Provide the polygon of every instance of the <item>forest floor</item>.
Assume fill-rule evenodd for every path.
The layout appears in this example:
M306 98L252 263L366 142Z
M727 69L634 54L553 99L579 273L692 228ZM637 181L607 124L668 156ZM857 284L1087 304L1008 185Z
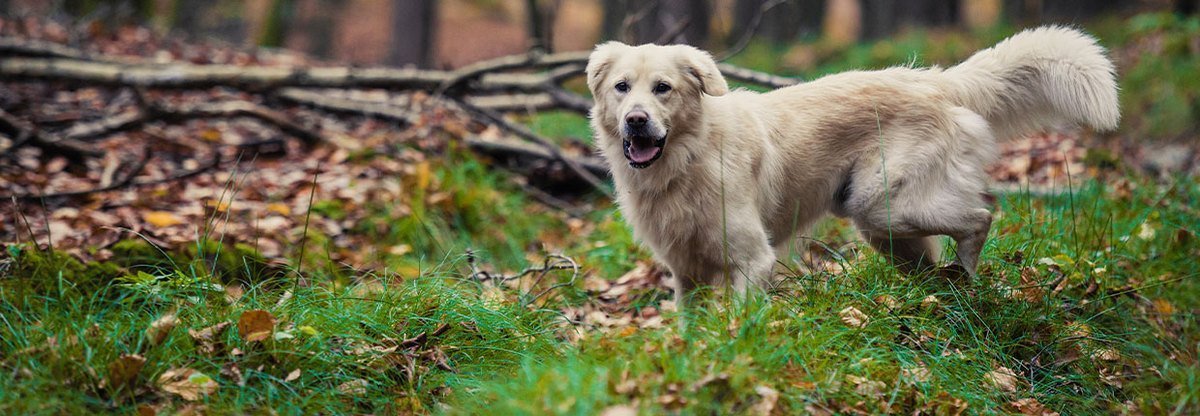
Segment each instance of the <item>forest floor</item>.
M75 161L26 148L0 157L0 194L5 195L0 240L0 413L280 413L635 414L639 413L868 414L880 413L1185 414L1200 412L1200 261L1200 180L1191 114L1198 109L1190 73L1200 55L1200 23L1152 14L1094 26L1122 65L1126 127L1113 136L1057 131L1003 144L1004 159L990 170L999 193L995 221L977 280L902 275L858 241L847 222L823 221L783 262L794 269L772 290L739 302L719 295L683 313L673 305L667 277L634 240L608 198L579 190L537 191L541 178L515 174L465 148L463 138L497 138L503 133L422 95L359 92L366 99L399 100L420 119L410 126L284 104L280 111L319 131L327 142L309 148L252 119L165 121L91 142L104 156ZM52 131L130 111L142 99L170 103L264 100L252 93L221 88L139 93L116 87L8 80L0 83L0 108ZM915 34L834 53L813 45L784 51L756 45L736 60L743 65L810 76L851 67L908 62L913 54L935 63L952 62L1010 29L984 34ZM285 65L306 59L283 52L267 54L161 39L143 29L129 28L88 39L93 51L197 62ZM559 141L569 154L587 154L587 124L577 115L553 112L515 117ZM62 41L67 29L0 23L3 35ZM782 69L757 61L800 54L820 64ZM113 186L113 190L47 198L26 198Z

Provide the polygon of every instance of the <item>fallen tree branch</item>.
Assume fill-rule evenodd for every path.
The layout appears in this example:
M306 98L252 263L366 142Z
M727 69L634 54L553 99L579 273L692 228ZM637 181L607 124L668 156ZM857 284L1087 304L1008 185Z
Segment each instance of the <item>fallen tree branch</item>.
M72 140L92 139L138 128L148 122L153 121L180 122L192 119L211 118L228 118L245 117L255 119L275 127L284 133L299 139L310 146L324 141L319 133L291 121L286 115L266 107L246 101L226 101L217 103L205 103L191 106L177 107L168 107L143 101L141 109L105 118L92 122L76 124L64 132L66 138Z
M492 157L525 158L548 161L559 161L556 157L541 146L508 140L485 140L477 138L465 138L465 142L470 149ZM608 168L604 161L595 157L577 157L563 156L572 159L574 163L596 176L607 176Z
M36 193L17 194L4 196L0 197L0 199L13 199L22 200L45 199L73 197L81 196L110 191L122 188L131 185L135 177L142 172L151 158L151 153L147 150L143 150L142 156L122 179L113 182L108 185L86 190L55 193L48 194Z
M551 77L545 74L486 73L474 74L406 68L298 67L273 67L226 65L199 65L183 63L123 63L64 58L31 58L13 57L0 60L0 77L7 79L44 79L149 88L203 88L225 86L253 90L265 90L286 87L327 88L381 88L385 89L438 91L443 85L458 85L465 79L479 78L471 86L470 91L515 91L534 92L544 89L548 82L552 84L580 73L587 60L587 53L571 52L557 54L535 62L522 61L535 68L547 65L570 66L570 70ZM720 63L721 73L734 80L775 88L795 84L796 80ZM504 63L487 69L497 71L515 68L515 63Z
M70 138L54 137L38 129L30 123L24 121L0 108L0 132L5 132L12 137L13 143L7 148L0 151L0 156L5 156L25 145L31 145L39 148L46 152L61 155L75 161L82 160L87 157L99 157L103 153L87 148L86 144Z
M53 193L48 194L34 193L19 194L0 196L0 199L31 200L79 197L106 192L128 187L135 188L173 182L186 179L219 167L221 160L219 152L215 152L210 161L194 169L185 171L159 179L139 181L134 180L139 173L145 168L151 158L150 152L144 152L143 156L125 177L108 185L84 190Z
M419 123L419 116L402 108L386 104L336 97L314 91L296 88L285 88L275 92L274 97L284 101L333 112L361 114L404 123L410 125Z
M580 165L577 161L565 156L559 148L544 138L531 131L528 127L509 122L500 115L490 110L483 109L461 100L452 100L465 110L481 117L503 129L512 133L525 140L535 143L546 150L557 160L563 163L593 187L609 196L613 196L610 189L597 176Z

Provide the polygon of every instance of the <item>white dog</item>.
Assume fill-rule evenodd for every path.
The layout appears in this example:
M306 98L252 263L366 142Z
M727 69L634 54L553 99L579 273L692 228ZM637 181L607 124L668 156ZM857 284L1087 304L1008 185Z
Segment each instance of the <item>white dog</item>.
M1070 28L1046 27L1024 31L950 69L897 67L876 71L845 72L765 93L730 91L711 55L689 46L631 46L612 41L596 47L586 67L588 85L596 101L590 117L600 151L610 166L616 185L618 203L634 232L674 274L679 298L702 284L729 283L738 291L765 282L790 239L829 212L852 219L867 242L908 271L921 270L936 264L938 248L932 236L947 235L957 242L957 264L973 275L993 218L987 208L985 166L995 158L995 142L1059 124L1083 124L1099 130L1115 129L1120 118L1113 65L1093 38Z

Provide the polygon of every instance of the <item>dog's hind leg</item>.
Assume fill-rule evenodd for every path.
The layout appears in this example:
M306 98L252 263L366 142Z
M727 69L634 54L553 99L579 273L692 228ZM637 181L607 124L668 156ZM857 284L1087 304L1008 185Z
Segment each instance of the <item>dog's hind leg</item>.
M902 238L889 236L885 233L863 232L864 239L876 250L881 253L890 256L895 266L906 273L914 274L929 271L937 266L938 256L940 249L935 237L931 236Z
M897 263L906 263L902 268L907 267L915 261L918 266L924 261L931 261L936 258L930 235L948 235L957 242L957 258L955 262L964 268L971 276L975 275L979 257L991 226L992 216L985 208L965 208L963 203L949 203L944 206L914 206L909 210L893 212L889 214L877 211L861 216L856 222L876 249L895 256ZM890 246L886 237L877 239L872 236L887 236L890 231L892 237Z

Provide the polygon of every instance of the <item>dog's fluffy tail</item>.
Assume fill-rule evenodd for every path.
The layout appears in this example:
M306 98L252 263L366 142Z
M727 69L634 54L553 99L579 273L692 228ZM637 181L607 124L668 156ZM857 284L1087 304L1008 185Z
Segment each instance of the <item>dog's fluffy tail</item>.
M1100 131L1116 129L1120 117L1114 66L1095 39L1075 29L1050 26L1023 31L988 49L980 51L959 65L944 70L951 92L963 106L982 115L990 124L998 139L1007 139L1037 130L1070 123L1089 126Z

